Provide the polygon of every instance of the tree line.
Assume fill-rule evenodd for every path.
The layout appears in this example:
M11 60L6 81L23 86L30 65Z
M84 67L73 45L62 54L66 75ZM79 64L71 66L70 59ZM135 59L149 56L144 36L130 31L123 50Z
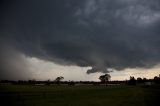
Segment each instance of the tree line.
M160 74L159 76L155 76L155 77L151 79L143 78L140 77L136 78L134 76L130 76L129 80L122 80L124 81L114 80L115 81L110 80L111 78L112 77L108 74L106 74L99 76L98 80L99 79L101 81L63 81L64 77L62 76L60 76L51 81L51 80L42 81L38 81L34 79L30 80L20 80L16 81L8 80L0 80L0 84L15 84L30 85L28 84L33 85L55 85L53 84L58 85L64 84L68 85L73 86L77 84L81 84L88 85L86 84L94 85L98 85L102 84L107 86L107 85L111 84L120 85L118 84L123 85L132 85L148 83L149 85L149 83L156 84L160 84Z

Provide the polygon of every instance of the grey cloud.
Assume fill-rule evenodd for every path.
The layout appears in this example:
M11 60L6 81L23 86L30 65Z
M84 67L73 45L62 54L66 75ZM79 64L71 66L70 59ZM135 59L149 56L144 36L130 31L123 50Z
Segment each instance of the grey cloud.
M4 44L2 48L2 44L0 47L1 47L0 58L1 58L0 63L0 80L29 80L27 79L32 78L32 73L29 72L31 72L30 68L30 64L28 64L26 60L26 56L18 52L17 52L15 48L14 49L10 46L4 46Z
M146 0L141 1L137 0L112 0L114 1L108 0L93 0L91 1L87 1L85 6L77 10L76 14L78 17L81 16L79 21L85 23L83 22L89 23L89 22L102 25L110 25L110 21L113 20L115 21L120 19L124 21L128 24L137 25L142 25L152 23L155 21L159 20L160 16L159 7L159 2L156 0L152 1ZM92 21L87 21L90 20L90 17ZM111 25L113 25L112 23Z
M27 1L19 0L15 1L4 1L1 13L3 14L1 30L1 39L3 42L3 44L10 45L14 46L19 52L23 53L28 56L35 57L55 62L59 64L65 65L92 66L93 68L86 73L101 72L108 73L108 68L112 68L116 70L123 70L124 68L147 67L152 67L160 62L160 56L159 54L160 50L159 46L160 36L159 38L160 30L159 32L160 24L160 4L159 0L145 0L141 1L137 0L82 0L78 1L70 0L65 1L63 0L50 0L44 1L40 0L34 1Z

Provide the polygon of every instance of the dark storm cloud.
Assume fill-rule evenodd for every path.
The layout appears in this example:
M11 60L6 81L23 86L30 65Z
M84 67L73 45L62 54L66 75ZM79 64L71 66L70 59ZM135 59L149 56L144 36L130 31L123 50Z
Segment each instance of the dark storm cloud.
M23 53L28 56L35 57L55 62L59 64L66 65L90 66L94 67L86 73L99 72L108 72L108 68L112 68L117 70L121 70L125 68L146 67L152 67L160 62L160 42L160 30L159 32L160 24L160 4L159 0L142 0L144 1L136 0L81 0L77 1L73 0L27 0L19 0L9 1L5 0L1 5L1 12L2 16L1 23L1 41L3 41L3 45L11 45L15 47L19 52Z
M31 65L26 61L26 57L22 54L16 51L14 47L13 49L12 46L2 45L4 46L0 45L1 49L0 56L0 80L27 80L27 79L32 77L31 71L29 67Z

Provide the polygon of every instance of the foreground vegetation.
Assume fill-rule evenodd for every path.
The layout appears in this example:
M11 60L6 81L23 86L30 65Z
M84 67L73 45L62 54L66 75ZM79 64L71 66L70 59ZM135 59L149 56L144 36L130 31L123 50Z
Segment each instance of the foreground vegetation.
M123 85L109 86L105 86L81 85L75 86L59 85L61 86L55 85L46 86L48 85L41 86L31 85L1 85L0 88L0 96L1 104L13 106L13 105L18 106L70 106L149 106L153 106L157 104L160 93L159 86L152 86L148 87L144 86L129 86Z

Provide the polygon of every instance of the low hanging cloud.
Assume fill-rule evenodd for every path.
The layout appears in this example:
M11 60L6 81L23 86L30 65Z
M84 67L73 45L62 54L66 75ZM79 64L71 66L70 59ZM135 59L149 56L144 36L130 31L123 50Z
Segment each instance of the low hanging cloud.
M69 0L66 1L62 0L49 0L45 1L41 0L27 1L20 0L14 1L6 0L1 2L1 9L0 13L2 14L1 20L0 33L1 37L0 39L2 47L1 46L1 51L8 52L3 45L11 46L19 52L27 56L39 58L45 60L52 61L59 64L64 65L77 65L83 67L90 66L93 68L89 70L88 69L87 73L99 72L105 72L103 73L111 72L107 69L122 70L128 68L132 68L141 67L148 68L160 63L160 58L160 29L160 0L142 0L144 1L136 0L79 0L81 1ZM9 59L11 57L1 56L1 58ZM4 59L1 59L2 64Z
M1 58L0 63L0 79L7 80L27 80L32 77L30 66L31 66L27 60L26 61L26 56L16 51L14 47L13 49L12 46L4 46L4 44L2 48L2 44L0 47L1 47L0 58Z

